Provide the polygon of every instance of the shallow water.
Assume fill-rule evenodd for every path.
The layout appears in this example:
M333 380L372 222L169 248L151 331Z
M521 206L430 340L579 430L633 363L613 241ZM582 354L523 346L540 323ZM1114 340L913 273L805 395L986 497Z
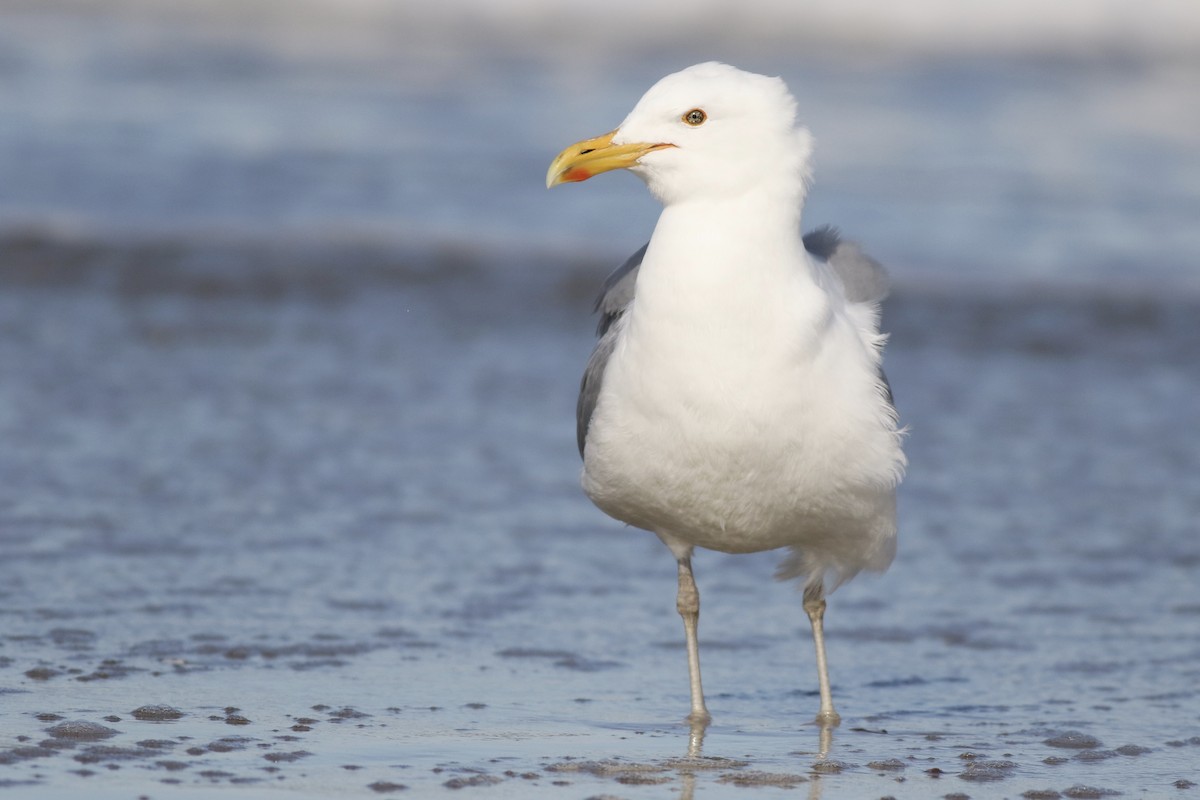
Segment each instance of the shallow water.
M696 568L703 599L702 650L713 725L689 759L686 673L670 555L654 538L608 521L578 492L572 416L574 380L590 346L583 273L559 273L531 295L529 274L553 275L552 264L510 264L521 296L466 257L445 254L435 275L395 253L319 254L194 243L173 260L166 245L8 242L2 306L0 454L0 616L0 780L18 797L162 797L204 786L246 796L278 786L298 795L376 795L398 784L421 796L469 786L496 796L827 796L1097 797L1073 786L1153 798L1199 778L1200 605L1195 594L1198 432L1178 419L1198 392L1196 308L1186 302L901 294L888 303L889 370L910 435L900 557L885 577L862 576L833 595L827 620L834 690L844 721L823 753L808 628L794 588L768 580L777 557L698 555ZM70 738L55 727L78 720L112 729L103 739ZM179 719L138 719L135 709L161 704L179 711Z

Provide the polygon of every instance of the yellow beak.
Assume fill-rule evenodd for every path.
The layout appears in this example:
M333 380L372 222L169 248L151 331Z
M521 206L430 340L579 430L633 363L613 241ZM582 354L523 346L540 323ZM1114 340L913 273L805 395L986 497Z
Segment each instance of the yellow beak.
M617 145L612 144L615 130L601 136L579 142L564 149L551 163L546 178L546 187L550 188L563 183L583 181L600 173L616 169L628 168L636 164L641 157L652 151L675 146L670 144L629 143Z

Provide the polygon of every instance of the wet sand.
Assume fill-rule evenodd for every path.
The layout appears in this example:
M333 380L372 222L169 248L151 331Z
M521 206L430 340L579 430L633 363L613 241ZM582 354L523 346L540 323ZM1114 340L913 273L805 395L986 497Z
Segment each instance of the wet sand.
M1192 797L1200 780L1200 599L1196 596L1199 434L1191 410L1200 392L1198 306L1183 298L898 292L887 307L889 375L910 434L899 559L886 576L862 576L833 595L827 620L833 687L844 721L826 743L811 722L817 703L810 639L795 589L769 580L777 555L698 555L705 679L715 720L701 743L686 728L687 684L671 557L651 535L622 528L596 511L578 491L572 415L577 376L590 346L589 295L608 265L518 259L501 265L468 251L411 254L363 245L68 241L31 234L4 240L0 271L0 704L0 797L169 797L204 790L235 797L289 796L706 797Z

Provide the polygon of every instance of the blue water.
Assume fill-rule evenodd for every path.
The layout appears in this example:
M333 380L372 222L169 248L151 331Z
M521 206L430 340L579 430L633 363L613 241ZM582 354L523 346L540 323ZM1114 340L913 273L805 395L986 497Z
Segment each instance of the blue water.
M787 78L818 144L807 224L838 223L892 268L900 283L1079 286L1161 294L1200 288L1196 259L1200 247L1200 120L1189 101L1200 63L1146 53L1121 56L876 56L858 51L795 52L776 46L759 53L711 35L706 49L650 48L606 60L508 40L413 49L404 33L404 18L347 22L327 36L292 31L299 22L280 9L253 27L215 11L190 23L163 14L55 12L5 12L1 27L0 226L33 224L99 231L238 230L269 238L336 234L521 250L550 248L620 261L649 235L657 208L636 179L621 175L547 194L541 183L550 157L571 141L615 127L647 86L669 71L712 57Z

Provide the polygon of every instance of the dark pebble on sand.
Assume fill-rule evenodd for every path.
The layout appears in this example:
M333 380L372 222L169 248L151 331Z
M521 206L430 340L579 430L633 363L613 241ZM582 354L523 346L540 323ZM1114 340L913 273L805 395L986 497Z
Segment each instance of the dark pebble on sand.
M54 748L50 748L42 746L26 746L12 748L9 752L18 759L28 759L48 757L58 754L58 750Z
M408 788L406 785L383 781L378 781L368 785L368 788L378 793L388 793L406 790Z
M1102 798L1122 794L1117 791L1077 784L1063 791L1063 796L1075 800L1099 800Z
M24 674L29 678L33 680L44 681L61 674L59 671L50 668L42 667L37 667L27 670Z
M340 722L349 719L361 719L370 717L372 715L347 707L345 707L337 711L331 713L329 721L334 722Z
M1059 792L1051 789L1043 790L1028 790L1020 795L1027 800L1059 800L1062 796Z
M813 772L821 774L838 774L844 771L848 765L843 762L832 759L824 759L814 763L812 767Z
M103 745L93 745L86 748L83 752L77 754L72 758L77 762L86 764L105 763L108 768L113 769L117 766L108 762L145 758L151 756L160 755L156 752L142 748L133 748Z
M206 770L196 773L200 776L208 779L212 781L218 781L225 778L233 778L235 774L230 772L221 770Z
M38 746L49 749L60 750L64 750L73 749L76 745L74 741L49 738L41 741ZM27 740L27 737L23 737L22 740Z
M658 785L669 782L671 778L667 776L653 775L648 775L640 773L631 773L614 777L616 782L625 785Z
M182 711L169 705L157 704L150 704L134 709L131 713L135 719L143 721L167 721L178 720L184 716Z
M869 769L878 770L892 771L905 769L907 765L899 759L892 758L890 759L868 762L867 766Z
M1129 744L1116 748L1115 752L1128 756L1139 756L1151 752L1151 749L1146 747Z
M1181 779L1174 782L1175 788L1182 789L1189 789L1194 788L1197 784L1189 780L1185 779Z
M958 775L961 779L970 781L983 782L999 781L1009 777L1017 767L1017 763L1007 760L981 760L972 762Z
M96 741L108 738L119 733L117 730L95 723L87 721L68 721L48 728L47 732L53 737L59 739L68 739L78 741Z
M241 750L247 747L251 740L245 737L237 736L228 736L210 743L207 747L208 750L221 753Z
M263 758L273 763L286 762L294 762L311 755L309 751L293 751L291 752L280 752L263 754Z
M455 789L493 785L502 781L502 779L496 776L479 774L466 777L460 777L447 780L443 784L446 788Z
M1043 741L1043 743L1051 747L1070 749L1091 749L1101 747L1101 741L1092 736L1078 731L1065 731Z
M740 787L766 787L793 788L809 781L806 776L795 774L762 772L764 771L745 771L722 774L717 780L718 783L727 784Z

